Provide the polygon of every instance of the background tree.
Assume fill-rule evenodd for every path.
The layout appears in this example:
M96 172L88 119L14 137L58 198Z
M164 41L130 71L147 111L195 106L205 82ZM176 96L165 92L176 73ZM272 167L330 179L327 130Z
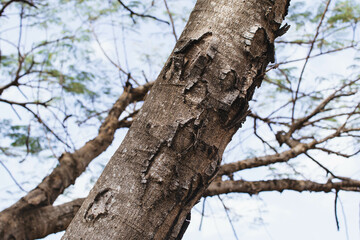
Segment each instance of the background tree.
M0 214L0 229L33 234L37 238L66 228L82 199L75 200L56 207L52 205L59 195L85 170L86 166L112 143L116 129L129 126L151 84L141 85L148 79L154 79L167 53L159 51L153 55L149 48L143 48L142 61L151 67L134 68L135 55L130 43L132 31L146 32L149 25L155 23L161 27L168 26L167 35L156 35L158 43L169 36L176 40L182 15L167 14L178 10L170 3L167 7L162 1L136 2L109 1L108 6L102 2L64 1L53 1L48 3L19 1L1 1L1 12L1 75L4 80L1 84L1 107L5 113L1 128L2 140L0 145L3 156L1 163L13 176L17 186L2 197L13 200L29 191L25 197ZM337 200L339 190L359 191L356 170L349 171L345 164L357 166L350 161L358 155L358 85L359 73L357 64L359 7L355 1L325 1L316 7L294 2L290 9L290 23L292 27L287 35L278 40L276 62L270 68L262 89L257 93L244 129L235 137L232 154L226 152L219 175L223 177L209 187L205 195L210 196L233 192L254 194L264 191L280 191L284 190L334 192ZM17 167L32 170L27 176L38 175L31 183L19 177ZM70 171L73 158L78 160L80 168ZM52 159L58 159L60 164L48 175L48 169L55 167ZM226 209L232 200L222 197ZM28 220L37 215L36 227ZM61 202L72 198L71 190ZM344 159L339 167L335 168L334 163ZM352 68L345 68L348 58ZM119 82L124 90L120 93ZM335 70L336 66L346 70ZM106 58L98 58L102 53ZM32 190L38 182L42 183ZM330 63L333 57L335 64Z

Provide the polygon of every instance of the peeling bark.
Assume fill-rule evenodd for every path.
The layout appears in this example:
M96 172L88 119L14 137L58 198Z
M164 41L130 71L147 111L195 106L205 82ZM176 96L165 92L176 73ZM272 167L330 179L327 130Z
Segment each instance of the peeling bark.
M248 112L248 102L252 97L255 87L260 86L266 66L274 57L273 44L281 23L287 12L289 0L261 1L241 1L199 0L194 8L187 25L132 126L122 144L112 158L68 229L63 239L177 239L188 213L214 178L218 170L223 152L233 135L243 122Z

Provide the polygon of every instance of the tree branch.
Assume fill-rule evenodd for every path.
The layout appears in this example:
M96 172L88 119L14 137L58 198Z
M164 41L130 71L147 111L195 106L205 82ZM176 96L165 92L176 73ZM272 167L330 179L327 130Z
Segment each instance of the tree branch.
M341 87L337 89L331 94L318 104L312 112L306 116L302 118L295 120L293 124L291 126L287 134L290 136L294 132L299 129L310 119L321 112L331 101L341 97L354 95L356 92L339 93L343 90L343 89L359 81L360 79L360 78L356 78L358 79L345 83Z
M278 180L258 181L251 182L242 180L235 181L229 180L230 181L213 182L204 193L203 197L209 196L213 196L221 194L230 193L240 193L257 194L261 192L270 191L276 191L281 192L285 190L292 190L300 192L306 191L317 192L323 192L327 193L333 190L353 191L360 192L360 181L351 179L345 180L338 182L333 182L329 181L324 184L306 180L282 179Z
M173 34L176 42L178 41L178 38L176 32L175 26L172 15L169 8L166 0L164 0L164 2L166 9L168 15L171 23L172 29Z
M19 224L19 219L23 219L21 222L21 227L24 229L28 229L28 231L23 231L23 235L21 239L35 239L42 238L50 234L58 232L65 230L70 223L73 218L84 200L83 198L80 198L60 205L54 206L47 206L33 209L31 208L25 211L21 212L17 215L13 215L12 211L5 210L2 214L2 218L7 218L8 224ZM5 224L2 222L0 222L0 228L3 232L2 224ZM2 239L1 230L0 232L0 236ZM33 220L36 219L36 222Z
M258 167L265 166L271 164L282 162L286 162L291 159L301 154L314 147L316 143L314 140L310 143L300 143L289 150L282 152L277 154L269 155L247 159L241 161L225 164L221 166L219 171L217 175L220 176L225 175L229 175L237 171Z
M105 120L100 127L98 135L94 138L86 143L83 147L71 153L67 152L63 153L59 159L59 165L34 189L10 207L0 213L0 237L3 231L14 231L14 229L23 227L20 223L26 215L24 211L31 209L36 209L40 207L52 204L61 193L69 186L74 183L76 179L86 168L91 161L107 149L113 141L115 131L119 128L119 117L129 104L133 102L142 100L154 83L152 82L133 89L125 89L123 93L118 99L113 106ZM8 221L9 215L19 217L10 222ZM33 232L28 229L24 232Z
M0 17L4 15L3 14L5 10L11 3L15 2L19 2L27 4L32 7L37 8L31 1L21 0L11 0L7 2L2 6L2 8L0 10Z
M117 1L126 9L126 10L130 12L130 16L132 17L134 15L139 17L148 18L154 19L154 20L165 23L169 25L169 22L168 22L164 20L159 19L153 16L144 14L137 13L135 12L126 5L120 0ZM133 20L135 23L134 19Z
M328 0L324 11L322 15L319 23L316 30L316 33L313 40L306 58L305 62L301 71L300 76L298 80L297 86L293 103L292 114L292 120L294 120L294 116L296 101L298 99L298 95L304 72L308 62L314 46L317 38L320 32L320 28L322 24L329 7L331 0Z

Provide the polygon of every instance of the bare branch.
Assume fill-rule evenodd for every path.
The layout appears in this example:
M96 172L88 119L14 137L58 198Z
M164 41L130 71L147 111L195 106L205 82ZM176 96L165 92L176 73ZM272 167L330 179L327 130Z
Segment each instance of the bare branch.
M45 127L47 131L49 131L55 138L68 147L71 148L68 144L57 135L42 119L42 118L27 106L28 105L40 105L46 107L47 107L47 101L43 103L39 102L30 102L20 103L3 99L0 99L0 102L3 102L11 105L12 108L13 106L14 105L19 106L25 109L33 115L37 120L37 121ZM51 101L50 99L49 101ZM15 112L15 109L14 110Z
M313 149L315 149L325 152L329 154L333 154L341 157L348 158L349 158L357 154L358 153L360 152L358 151L352 154L344 154L340 152L331 150L324 147L316 147Z
M257 127L256 118L254 118L253 131L255 136L261 141L262 141L262 143L266 145L276 153L278 153L278 151L265 140L257 133Z
M296 120L292 120L294 121L287 134L290 136L291 135L297 130L301 128L304 124L306 122L313 117L318 114L322 112L322 111L331 101L340 97L349 96L353 95L357 92L338 93L340 92L346 87L351 85L355 83L360 80L359 78L357 79L344 84L340 88L336 90L322 101L315 108L311 113L304 117Z
M314 147L316 143L314 140L310 143L301 143L295 146L291 149L277 154L269 155L247 159L240 161L232 163L222 165L218 173L218 176L225 175L229 175L235 172L242 170L247 169L264 166L271 164L282 162L286 162L291 159L301 154Z
M164 20L162 20L150 15L137 13L135 12L126 5L120 0L117 1L126 9L126 10L130 12L130 16L132 17L134 15L140 17L146 18L150 18L160 22L165 23L169 25L169 22L168 22ZM134 18L133 21L135 22Z
M2 6L2 8L0 10L0 17L4 15L3 14L6 8L12 3L17 2L24 3L32 7L37 8L31 1L23 0L11 0L7 2Z
M11 178L21 191L25 192L26 193L28 192L22 188L24 187L21 186L21 185L15 178L11 172L1 160L0 161L0 165L2 165L2 166L8 173Z
M351 179L338 182L333 182L329 181L326 183L319 183L311 181L305 180L283 179L278 180L256 181L255 182L240 180L236 181L228 180L230 181L213 182L204 193L203 197L229 193L240 193L257 194L261 192L270 191L276 191L281 192L285 190L292 190L300 192L306 191L317 192L323 192L327 193L333 190L353 191L360 192L360 181Z
M310 59L321 56L328 54L334 53L337 52L351 48L353 48L356 46L352 44L351 45L343 47L330 50L316 54L310 56L309 59ZM305 58L301 58L285 61L277 63L274 65L269 66L270 69L278 67L278 66L290 63L292 63L306 60L307 58L306 56Z
M299 77L297 86L293 103L292 114L292 120L294 120L294 116L296 101L298 97L298 92L299 94L300 87L302 80L303 75L308 62L314 46L317 38L320 32L320 28L323 22L325 16L328 10L331 0L328 0L326 6L322 15L319 23L317 27L315 35L311 45L307 56Z
M177 42L178 38L176 32L175 26L172 15L168 6L167 1L168 0L164 0L164 2L167 12L168 15L171 23L172 29L173 34L176 42Z
M285 126L290 127L289 123L286 122L282 122L273 120L273 118L262 117L257 114L253 112L250 112L248 116L253 118L256 119L261 120L263 122L268 124L281 125Z

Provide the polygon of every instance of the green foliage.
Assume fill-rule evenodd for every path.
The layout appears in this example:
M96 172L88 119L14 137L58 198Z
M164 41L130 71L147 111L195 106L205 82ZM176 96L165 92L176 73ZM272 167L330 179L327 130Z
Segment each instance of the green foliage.
M337 1L333 11L332 10L332 15L327 21L332 27L337 24L351 23L355 24L360 21L360 4L350 0L346 0L346 1Z
M27 154L38 155L43 149L43 138L39 135L38 135L31 131L31 125L25 126L27 125L11 125L12 121L7 119L3 119L0 123L1 131L0 133L3 140L8 139L9 145L7 146L1 146L4 154L8 155L10 147L12 152L11 156L15 156L19 154L14 154L16 150L24 152Z
M49 0L51 1L34 1L36 8L15 1L6 9L4 16L0 16L0 87L10 85L0 93L0 98L17 103L32 103L23 105L12 104L7 106L5 115L11 114L22 121L22 125L11 122L4 122L2 135L4 142L1 146L0 154L9 154L9 149L13 149L19 158L29 154L39 154L44 151L55 150L52 155L61 154L64 149L74 145L71 132L67 128L75 128L86 123L92 126L97 126L122 91L122 86L128 78L127 73L122 71L110 64L108 58L113 59L119 66L123 65L123 53L114 54L113 50L105 49L108 59L99 48L111 43L113 49L122 49L123 40L126 36L126 30L136 34L137 28L137 21L143 18L132 14L117 1ZM151 14L158 10L153 1L124 1L127 7L139 14ZM132 76L139 76L143 78L142 68L135 68L130 70ZM7 105L1 102L0 108ZM124 30L119 35L119 28ZM46 132L48 135L36 134ZM114 39L108 41L109 36Z

